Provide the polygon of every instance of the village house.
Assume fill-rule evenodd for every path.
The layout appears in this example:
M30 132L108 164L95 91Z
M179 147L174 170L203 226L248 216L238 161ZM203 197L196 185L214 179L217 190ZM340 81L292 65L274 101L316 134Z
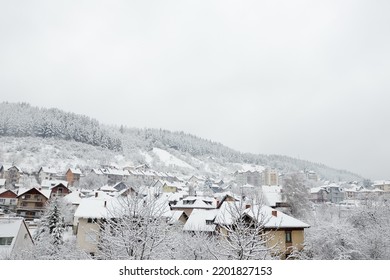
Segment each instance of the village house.
M82 249L89 254L94 255L98 252L98 244L100 228L100 223L101 225L103 219L107 218L109 214L107 208L107 201L111 198L105 197L101 197L97 196L81 200L79 205L76 210L74 216L74 232L76 235L76 243L78 247Z
M375 181L373 184L373 186L374 188L379 189L385 192L390 192L390 181Z
M282 186L278 186L274 185L272 186L262 186L261 191L263 202L266 205L270 207L275 209L280 208L287 209L291 206L287 203L285 198L283 198L283 190Z
M323 203L328 201L329 193L326 187L315 187L310 189L310 201L317 203Z
M41 167L38 172L38 180L40 183L44 181L45 180L54 180L58 179L57 173L56 169L49 167Z
M217 202L215 198L209 197L192 196L188 196L181 199L183 200L178 201L175 205L171 205L171 209L174 210L184 211L189 218L191 214L194 209L203 209L208 210L215 209L217 205L216 204Z
M23 218L17 217L0 217L0 259L6 259L15 254L21 253L24 250L29 250L29 248L33 246L34 243L32 237L28 228Z
M26 220L30 220L40 218L44 211L46 206L46 204L50 197L51 190L40 190L36 188L30 188L32 189L19 190L17 198L18 200L16 209L17 215L26 219Z
M65 175L66 179L70 186L72 186L77 182L79 181L82 175L83 175L81 170L77 168L69 168L66 173Z
M3 188L0 188L0 209L11 210L15 210L15 209L17 205L17 195L14 191Z
M262 205L254 205L238 202L224 202L220 207L214 221L221 235L228 237L230 229L234 229L234 224L239 217L251 220L252 218L257 223L259 223L264 230L264 236L259 236L259 238L264 238L266 241L266 246L271 250L271 254L286 259L293 250L302 250L304 242L304 229L310 227L309 225L280 211L274 209L268 206Z
M63 197L67 195L71 192L69 188L62 183L59 183L51 187L50 199L55 198L59 198Z
M19 183L22 174L22 170L18 167L14 165L2 165L0 168L0 177L1 179L5 179L7 184L10 185L14 186Z

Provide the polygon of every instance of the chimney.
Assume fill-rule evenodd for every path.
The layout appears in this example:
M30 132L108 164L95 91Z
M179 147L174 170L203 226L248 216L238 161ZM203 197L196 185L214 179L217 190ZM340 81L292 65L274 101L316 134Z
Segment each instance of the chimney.
M98 197L98 192L95 192L95 198Z
M272 216L277 217L277 211L276 210L272 210Z
M105 199L104 203L104 207L108 206L107 205L107 201Z
M245 207L245 209L248 209L252 206L250 204L246 204Z

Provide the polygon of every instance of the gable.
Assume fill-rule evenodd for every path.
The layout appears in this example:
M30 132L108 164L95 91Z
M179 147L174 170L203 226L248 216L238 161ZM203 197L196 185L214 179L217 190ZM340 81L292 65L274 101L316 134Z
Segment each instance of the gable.
M16 193L15 193L10 190L7 190L5 191L1 193L0 192L0 197L3 198L15 198L17 197Z

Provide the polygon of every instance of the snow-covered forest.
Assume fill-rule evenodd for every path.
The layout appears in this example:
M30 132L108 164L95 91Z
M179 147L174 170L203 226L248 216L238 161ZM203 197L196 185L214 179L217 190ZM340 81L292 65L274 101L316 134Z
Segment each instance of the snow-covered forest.
M117 138L111 136L108 131L102 128L99 122L88 117L64 112L57 109L50 109L33 107L25 103L6 103L0 103L0 136L5 136L24 137L33 136L43 138L52 138L70 140L102 147L117 151L121 151L121 141Z
M0 135L4 140L4 144L0 153L12 152L16 145L19 152L31 150L41 151L43 145L55 151L52 157L56 158L56 153L69 158L69 154L76 154L77 159L73 165L90 166L81 164L87 161L104 164L112 163L123 164L127 162L135 164L149 163L160 169L167 169L166 164L156 157L149 161L150 153L154 148L159 148L167 151L171 154L194 168L198 173L229 172L235 172L234 167L226 169L230 164L247 164L265 166L277 169L282 173L286 173L301 170L313 170L322 178L333 181L353 181L362 179L359 175L343 170L339 170L320 164L281 155L267 155L243 153L236 151L221 144L182 132L172 132L161 129L143 129L121 126L121 120L118 120L118 126L108 126L86 116L69 113L56 109L49 109L34 107L24 103L12 103L2 102L0 106ZM188 168L175 167L181 172L187 172ZM5 157L8 162L13 162L15 158L12 154L13 158ZM25 157L20 155L15 157L21 159ZM34 141L35 136L40 140ZM75 143L81 143L78 147ZM51 160L47 156L45 160Z

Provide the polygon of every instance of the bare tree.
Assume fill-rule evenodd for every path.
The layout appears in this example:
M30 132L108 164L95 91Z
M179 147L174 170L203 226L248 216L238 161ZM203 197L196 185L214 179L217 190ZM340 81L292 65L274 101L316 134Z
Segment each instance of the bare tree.
M170 235L170 228L166 216L168 203L149 196L145 198L133 195L111 200L109 215L101 224L98 258L107 259L130 259L137 260L160 259L164 253L165 243L168 242Z
M219 249L217 258L227 259L244 260L263 259L272 258L271 253L272 249L269 245L273 236L271 231L265 229L265 225L269 218L263 210L261 201L257 200L253 200L249 202L244 202L244 200L232 202L224 202L221 206L220 211L215 221L218 225L220 238L218 240Z
M311 214L311 204L309 199L310 197L309 189L307 188L305 178L303 174L297 173L292 173L285 176L283 183L283 187L282 198L286 200L290 207L291 211L291 215L298 218L306 219L310 218Z

